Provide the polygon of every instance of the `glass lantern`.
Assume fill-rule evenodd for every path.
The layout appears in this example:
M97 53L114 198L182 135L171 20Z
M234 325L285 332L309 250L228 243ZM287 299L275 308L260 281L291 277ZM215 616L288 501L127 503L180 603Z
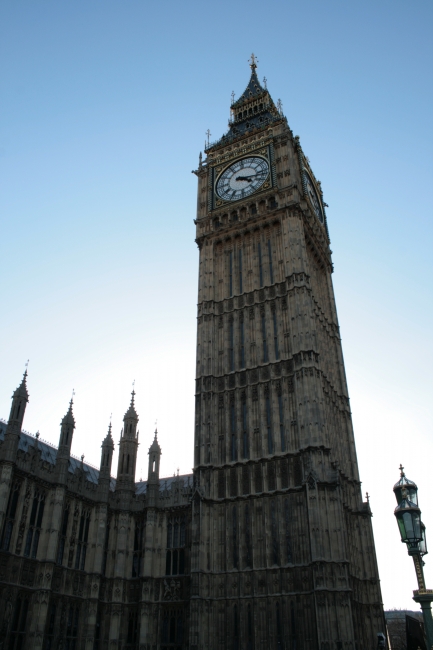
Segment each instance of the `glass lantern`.
M400 504L403 499L402 490L406 489L408 495L409 501L413 503L418 506L418 498L417 493L418 489L417 485L406 477L404 472L404 468L400 464L400 478L398 482L394 485L393 490L396 496L397 504Z
M402 494L403 499L395 509L394 513L396 517L400 532L402 542L407 544L412 549L418 546L419 543L423 540L421 516L421 512L417 504L409 500L407 492L403 487Z

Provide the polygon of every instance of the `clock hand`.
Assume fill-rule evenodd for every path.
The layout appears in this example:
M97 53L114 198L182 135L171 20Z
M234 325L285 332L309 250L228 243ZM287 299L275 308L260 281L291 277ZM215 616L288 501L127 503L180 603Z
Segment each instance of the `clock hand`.
M236 177L236 181L243 181L251 182L252 178L256 175L251 175L253 176L240 176Z

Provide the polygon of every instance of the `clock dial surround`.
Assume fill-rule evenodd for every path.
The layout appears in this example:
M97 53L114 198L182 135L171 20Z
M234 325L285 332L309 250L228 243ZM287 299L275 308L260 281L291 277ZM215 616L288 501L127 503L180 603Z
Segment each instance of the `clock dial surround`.
M324 219L323 212L320 199L318 197L316 190L312 181L307 172L304 171L305 184L306 188L307 194L313 207L315 213L317 217L322 224L324 223Z
M226 201L235 201L243 199L249 196L261 188L269 176L270 170L268 161L264 158L257 156L250 156L236 161L226 168L219 177L216 183L216 192L218 197Z

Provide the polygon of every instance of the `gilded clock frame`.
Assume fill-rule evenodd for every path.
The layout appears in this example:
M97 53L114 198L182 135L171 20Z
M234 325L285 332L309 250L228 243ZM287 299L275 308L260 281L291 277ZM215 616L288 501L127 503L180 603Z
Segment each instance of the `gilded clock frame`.
M232 157L219 163L217 161L211 168L209 177L210 195L210 210L220 209L230 206L234 206L240 203L251 200L258 195L265 193L276 186L276 173L273 147L272 142L247 151L243 150L234 152ZM264 159L267 163L269 168L269 173L267 178L261 187L247 197L243 197L234 201L227 201L219 197L216 190L218 180L225 170L235 162L242 159L251 157L256 157Z

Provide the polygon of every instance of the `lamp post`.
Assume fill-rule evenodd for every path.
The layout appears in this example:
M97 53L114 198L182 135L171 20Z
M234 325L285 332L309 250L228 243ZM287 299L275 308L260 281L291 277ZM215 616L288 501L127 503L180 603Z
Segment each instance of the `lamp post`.
M404 468L400 464L400 480L395 484L393 489L396 497L397 503L394 513L396 517L401 537L401 541L407 545L408 553L413 559L419 589L413 592L413 600L420 604L422 610L428 649L433 650L433 621L431 607L433 600L433 590L426 589L423 568L424 563L422 558L427 552L425 527L421 520L421 511L418 504L417 485L405 477Z

